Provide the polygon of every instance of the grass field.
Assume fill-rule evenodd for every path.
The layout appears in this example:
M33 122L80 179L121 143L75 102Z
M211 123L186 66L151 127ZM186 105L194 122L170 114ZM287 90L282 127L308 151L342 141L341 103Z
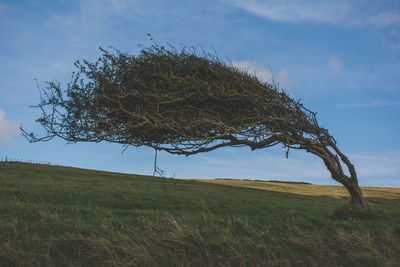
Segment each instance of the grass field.
M227 185L187 180L175 180L70 168L18 163L0 163L0 266L339 266L400 266L400 202L397 193L377 190L363 192L369 197L370 211L363 212L346 205L348 198L341 198L337 188L332 188L333 193L323 193L331 187L323 188L315 194L316 187L307 194L299 194L306 190L294 184L292 189L276 190L257 183ZM256 188L248 188L253 184Z
M218 179L215 180L211 179L196 179L196 181L205 182L223 185L242 187L266 190L312 196L327 196L339 198L348 197L349 195L348 191L342 186L315 185L309 184L284 183L280 182L249 181L248 180ZM376 187L361 187L364 196L368 198L400 199L400 188Z

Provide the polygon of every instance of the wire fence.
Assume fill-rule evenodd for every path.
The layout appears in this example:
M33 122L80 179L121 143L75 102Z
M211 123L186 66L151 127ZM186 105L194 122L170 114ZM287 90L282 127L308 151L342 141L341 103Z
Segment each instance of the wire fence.
M44 165L58 166L67 167L71 167L65 165L53 162L40 160L31 160L27 159L15 158L7 156L3 156L5 157L0 157L0 162L3 163L16 163L14 162L23 163L37 164Z

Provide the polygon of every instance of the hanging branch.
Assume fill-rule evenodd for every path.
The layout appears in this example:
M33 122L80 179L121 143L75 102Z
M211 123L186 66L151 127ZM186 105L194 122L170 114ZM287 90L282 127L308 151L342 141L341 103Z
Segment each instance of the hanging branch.
M165 178L165 171L161 169L157 166L157 159L158 149L155 148L154 151L155 149L154 165L154 170L153 175L154 177L156 173L157 174L162 177Z

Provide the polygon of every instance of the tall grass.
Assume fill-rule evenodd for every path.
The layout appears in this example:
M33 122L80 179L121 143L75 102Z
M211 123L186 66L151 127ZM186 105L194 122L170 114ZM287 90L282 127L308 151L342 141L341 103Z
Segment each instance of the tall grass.
M71 168L18 163L0 163L0 266L339 266L400 266L400 210L397 200L386 199L379 203L370 203L371 209L366 217L342 216L347 200L329 197L308 196L182 180L172 181L160 178L93 171Z

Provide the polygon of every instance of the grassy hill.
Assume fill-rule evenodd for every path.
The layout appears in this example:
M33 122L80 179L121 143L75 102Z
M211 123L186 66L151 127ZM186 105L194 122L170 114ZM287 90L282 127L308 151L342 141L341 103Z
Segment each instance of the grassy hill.
M358 211L346 206L347 198L298 194L274 191L270 188L260 189L187 180L176 180L70 168L18 163L0 163L0 266L335 266L339 265L354 266L400 266L400 201L395 192L391 197L375 192L370 201L371 210L367 212Z

